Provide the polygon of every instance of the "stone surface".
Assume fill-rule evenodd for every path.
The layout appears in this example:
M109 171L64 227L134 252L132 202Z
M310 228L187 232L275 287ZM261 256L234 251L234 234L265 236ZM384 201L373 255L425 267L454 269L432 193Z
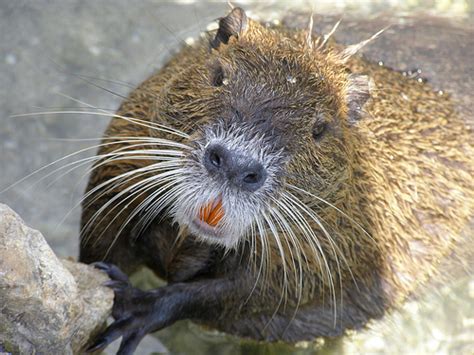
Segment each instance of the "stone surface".
M102 325L109 315L113 300L113 291L100 285L108 278L93 267L67 260L58 259L39 232L26 226L20 217L5 205L0 204L0 344L3 344L4 350L14 353L29 354L34 353L67 354L77 353Z

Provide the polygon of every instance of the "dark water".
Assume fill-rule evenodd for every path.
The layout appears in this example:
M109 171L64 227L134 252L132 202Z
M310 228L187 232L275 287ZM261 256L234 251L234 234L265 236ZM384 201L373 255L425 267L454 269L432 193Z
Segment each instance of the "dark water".
M14 1L0 0L0 72L2 80L0 87L0 189L19 183L0 195L0 202L7 203L21 215L27 223L41 231L59 256L77 255L77 239L80 210L74 206L79 202L85 186L88 163L63 175L68 169L57 171L53 169L93 155L95 149L85 150L48 168L21 182L22 177L58 159L94 145L108 122L106 118L84 114L47 114L10 118L15 113L73 110L84 105L69 99L65 95L97 107L115 110L124 95L156 69L188 38L197 36L210 22L228 11L227 3L142 1L137 3L124 0L80 1ZM294 26L305 26L311 9L325 16L315 16L315 28L322 29L330 27L345 13L340 29L335 38L344 43L353 43L366 38L390 22L394 25L383 39L364 53L371 59L403 71L419 67L435 89L449 91L458 102L459 111L469 124L473 124L474 54L472 4L466 1L404 1L395 7L384 1L358 2L329 2L238 2L252 14L266 20L278 19ZM150 337L138 353L147 354L158 348L177 354L337 354L369 353L374 354L470 354L474 348L474 277L456 271L454 276L445 281L443 287L433 286L427 289L419 299L409 301L402 310L371 326L368 330L331 343L303 343L296 347L280 344L257 344L206 331L187 322L182 322L157 334L164 347ZM465 233L472 239L472 228Z

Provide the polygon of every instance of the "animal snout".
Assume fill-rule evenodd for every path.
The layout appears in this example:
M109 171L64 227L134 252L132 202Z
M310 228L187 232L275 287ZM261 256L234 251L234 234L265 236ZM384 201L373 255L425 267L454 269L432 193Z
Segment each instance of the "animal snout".
M204 166L211 175L218 176L225 179L231 184L236 187L243 190L253 192L262 187L267 177L267 173L263 165L255 159L235 151L231 150L220 144L211 144L206 149L204 153Z

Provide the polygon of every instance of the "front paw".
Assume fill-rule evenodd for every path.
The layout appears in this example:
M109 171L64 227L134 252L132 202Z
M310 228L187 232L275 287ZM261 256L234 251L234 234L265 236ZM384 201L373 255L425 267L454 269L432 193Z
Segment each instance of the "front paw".
M95 267L107 273L110 279L104 284L113 289L115 294L112 315L115 320L95 341L87 350L87 352L94 352L103 349L118 338L122 337L121 344L117 354L123 355L128 354L132 354L144 336L150 332L161 328L159 318L153 315L160 297L160 290L150 291L143 291L132 286L127 277L119 268L113 265L100 262L94 264Z

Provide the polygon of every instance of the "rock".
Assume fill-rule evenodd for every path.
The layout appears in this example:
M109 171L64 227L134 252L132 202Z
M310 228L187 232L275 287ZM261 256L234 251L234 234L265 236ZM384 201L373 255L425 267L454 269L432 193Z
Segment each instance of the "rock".
M67 260L62 261L57 258L40 233L26 226L19 216L5 205L0 204L0 346L4 346L2 351L25 354L37 353L60 354L69 354L78 353L103 325L110 313L113 301L113 291L100 285L108 279L104 274L90 266Z

